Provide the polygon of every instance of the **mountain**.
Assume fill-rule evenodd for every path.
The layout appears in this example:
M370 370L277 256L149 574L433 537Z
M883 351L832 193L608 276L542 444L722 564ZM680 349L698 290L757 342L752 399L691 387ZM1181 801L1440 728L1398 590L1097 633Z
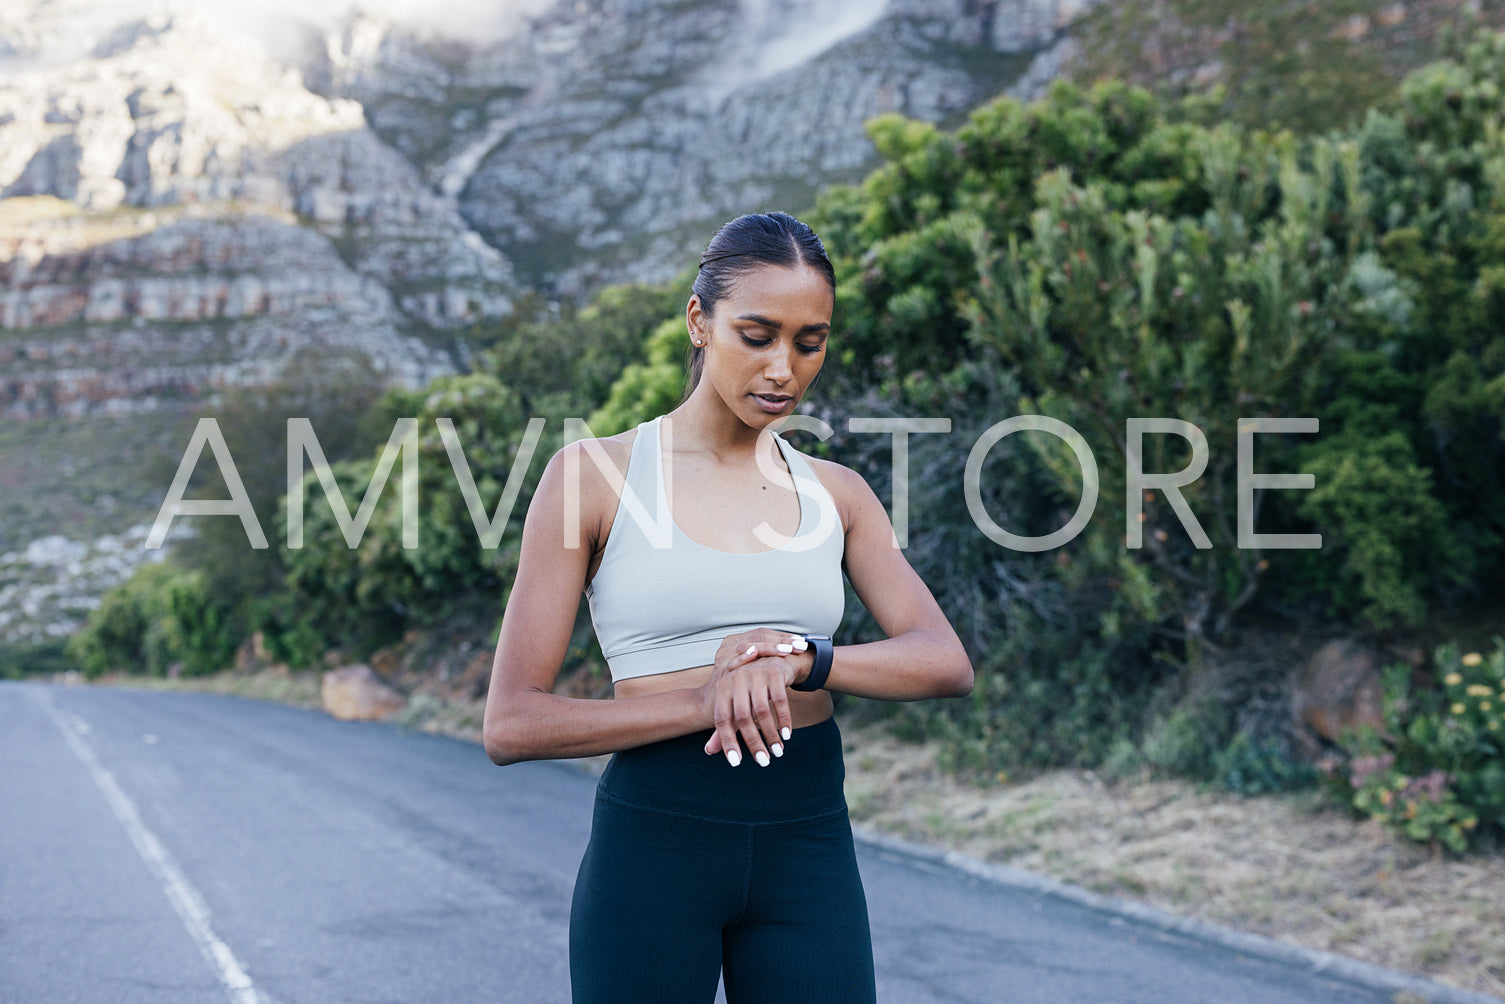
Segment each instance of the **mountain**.
M415 383L455 368L438 335L506 311L516 286L506 261L472 233L450 201L429 191L412 165L369 130L358 103L315 95L303 86L299 71L274 61L253 37L233 36L193 13L163 13L115 25L80 57L58 63L12 56L0 90L0 413L14 419L152 409L166 400L195 400L218 386L271 380L300 357L362 354L396 382Z
M1016 82L1039 51L1055 43L1082 4L1045 0L891 0L771 0L686 3L594 0L554 6L531 22L529 29L481 48L423 39L371 20L357 20L333 37L309 76L323 93L360 101L374 130L411 160L435 189L457 197L464 218L533 284L573 294L609 281L666 279L685 267L717 223L738 212L763 207L806 208L822 185L859 178L875 161L862 124L874 115L892 110L926 120L951 121Z
M411 386L469 366L475 333L495 327L525 290L581 300L607 282L667 279L686 268L717 223L745 210L807 208L823 185L859 178L876 160L862 123L886 110L948 123L1011 85L1036 85L1053 71L1052 52L1084 0L469 0L424 11L406 0L311 7L273 0L250 9L221 0L8 0L0 9L0 416L0 600L22 614L0 619L0 642L64 634L103 589L147 556L135 543L166 492L157 461L186 447L190 417L226 387L274 384L295 373L365 361L380 381Z
M114 0L26 0L0 17L0 412L11 417L123 413L199 398L221 385L271 380L295 359L363 353L395 381L412 385L467 363L463 331L505 315L521 284L581 297L608 281L664 279L683 269L717 222L749 208L806 208L821 185L858 178L874 161L862 123L885 110L933 120L952 120L1017 79L1036 50L1054 41L1076 7L1056 0L837 0L592 1L541 6L497 40L471 42L357 12L325 25L290 19L275 35L216 17L201 4L165 4L145 16Z

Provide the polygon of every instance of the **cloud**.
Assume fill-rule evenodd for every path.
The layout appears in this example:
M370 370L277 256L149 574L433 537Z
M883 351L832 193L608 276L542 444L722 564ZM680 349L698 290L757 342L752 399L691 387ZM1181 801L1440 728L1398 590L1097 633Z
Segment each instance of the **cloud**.
M712 104L717 104L732 91L805 64L836 44L867 29L880 20L888 7L885 0L741 0L739 4L744 27L743 41L729 61L718 66L714 80L707 85L706 92Z
M766 0L742 0L743 16L749 23L748 38L760 40L750 60L763 76L771 76L805 63L837 43L870 27L882 17L887 5L883 0L821 0L802 11L797 8L779 20Z
M310 23L324 30L334 29L358 16L390 22L418 34L467 41L494 41L508 35L557 4L558 0L359 0L325 0L313 4L291 0L264 0L258 3L247 3L243 0L181 0L188 5L222 23L274 33L292 22Z
M564 0L289 0L61 0L0 0L0 73L60 64L83 58L116 27L131 22L163 23L177 15L199 16L227 34L256 35L273 50L283 50L311 28L331 32L359 16L384 21L421 36L486 43L503 39Z

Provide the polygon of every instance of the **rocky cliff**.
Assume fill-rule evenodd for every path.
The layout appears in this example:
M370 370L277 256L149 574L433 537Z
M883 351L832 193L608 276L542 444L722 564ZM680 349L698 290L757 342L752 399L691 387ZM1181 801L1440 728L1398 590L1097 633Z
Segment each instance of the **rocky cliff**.
M520 278L532 286L582 296L606 281L663 279L683 269L716 222L749 208L806 208L821 185L858 177L874 160L862 123L885 110L935 120L954 118L1014 81L1076 14L1081 0L592 0L516 6L506 33L481 42L374 15L348 14L319 26L288 11L275 35L198 12L191 3L162 3L148 13L107 0L24 0L0 13L0 410L11 417L124 412L198 398L223 384L272 378L294 358L363 352L394 380L413 384L466 361L452 333L506 314Z
M79 58L53 62L45 33L28 47L19 29L0 21L12 52L0 89L0 414L28 417L148 408L167 398L194 399L221 384L271 379L293 358L360 352L396 381L413 384L455 366L435 334L503 314L515 287L507 263L464 224L453 201L431 192L412 165L370 131L357 102L314 95L302 85L300 71L277 63L251 36L233 36L211 21L185 13L160 13L114 25ZM58 35L77 23L54 18Z
M326 50L309 65L309 79L327 94L359 100L374 130L412 161L436 190L457 196L464 219L513 261L528 281L568 292L587 290L607 280L662 280L687 266L716 223L740 211L777 206L797 211L810 205L820 186L858 178L875 160L862 126L868 118L888 110L930 120L952 120L1019 80L1036 56L1051 49L1084 6L1082 0L710 0L691 4L629 0L590 0L550 7L521 32L478 49L418 38L390 24L364 18L330 37Z
M358 14L344 0L300 9L287 0L237 6L180 0L7 0L0 8L0 417L32 427L0 440L0 596L13 615L0 619L0 642L65 634L99 592L145 557L139 548L113 546L151 519L166 487L132 483L143 450L182 449L181 435L157 419L195 410L220 387L275 382L288 370L367 357L384 379L412 386L468 364L468 333L503 317L522 288L582 298L607 281L666 279L688 266L716 223L745 210L809 207L821 185L859 178L875 160L862 123L882 111L948 122L1020 80L1033 81L1084 0L532 0L435 6L430 20L414 18L415 4L369 0ZM96 457L95 488L49 499L34 476L75 455ZM85 558L50 561L105 533L109 559L81 586Z

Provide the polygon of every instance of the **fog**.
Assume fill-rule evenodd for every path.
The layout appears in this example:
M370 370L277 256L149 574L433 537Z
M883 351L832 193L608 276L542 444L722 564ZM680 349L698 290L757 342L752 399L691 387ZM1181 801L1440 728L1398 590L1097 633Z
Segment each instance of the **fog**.
M359 16L393 24L421 36L485 44L506 37L553 7L575 7L582 14L587 5L572 0L243 0L0 0L0 75L66 64L88 56L117 26L134 21L160 25L185 14L203 19L228 36L258 38L275 57L291 56L312 30L334 31ZM715 101L741 86L802 64L843 39L864 30L881 17L887 0L738 0L744 28L729 44L728 58L719 62L704 86Z
M839 42L866 29L879 20L888 5L885 0L741 0L739 4L745 25L742 43L728 62L717 66L705 82L705 92L714 104L736 89L804 64Z
M230 35L254 35L275 51L291 44L311 28L329 31L360 15L396 24L419 35L484 43L505 37L539 14L565 0L283 0L0 0L0 73L28 70L74 61L87 55L118 26L131 22L162 24L181 15L200 17Z

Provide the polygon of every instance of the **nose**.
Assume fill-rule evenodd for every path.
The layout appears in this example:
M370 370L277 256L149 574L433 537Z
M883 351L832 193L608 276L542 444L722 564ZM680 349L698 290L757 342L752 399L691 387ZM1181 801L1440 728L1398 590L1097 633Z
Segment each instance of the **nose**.
M772 382L783 384L793 377L791 356L794 350L791 346L786 348L782 347L769 353L764 376Z

